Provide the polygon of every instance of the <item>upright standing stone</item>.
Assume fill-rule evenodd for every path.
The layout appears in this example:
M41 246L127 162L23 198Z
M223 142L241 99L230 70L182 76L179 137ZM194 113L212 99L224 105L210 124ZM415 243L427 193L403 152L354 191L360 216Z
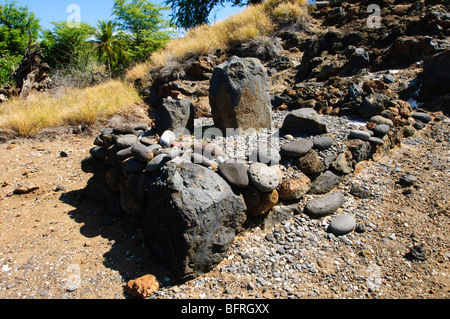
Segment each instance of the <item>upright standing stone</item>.
M214 122L217 127L225 132L227 128L231 128L235 129L240 128L246 130L251 128L258 129L262 128L271 129L271 100L269 90L269 78L267 72L258 59L252 58L241 58L234 56L215 68L210 83L209 97L212 115Z
M187 99L178 100L168 99L163 99L162 104L156 109L155 120L155 129L156 133L160 135L167 130L173 131L182 128L186 128L189 132L193 132L194 128L194 110L193 105L191 101Z

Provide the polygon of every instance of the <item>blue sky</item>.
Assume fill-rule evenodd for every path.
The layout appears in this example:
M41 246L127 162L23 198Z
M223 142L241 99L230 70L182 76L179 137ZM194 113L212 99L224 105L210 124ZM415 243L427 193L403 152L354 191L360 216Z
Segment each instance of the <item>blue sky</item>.
M34 13L41 20L40 23L43 28L52 28L51 21L66 21L73 12L66 12L69 5L74 4L78 5L80 9L81 21L94 26L98 20L107 20L111 18L111 13L114 0L18 0L17 3L22 6L28 6L29 10ZM212 12L212 16L216 15L217 20L221 20L232 14L242 10L242 8L229 6L227 7L219 7ZM153 3L165 6L164 0L152 0ZM168 10L165 15L168 19L170 11ZM0 4L5 1L0 0Z

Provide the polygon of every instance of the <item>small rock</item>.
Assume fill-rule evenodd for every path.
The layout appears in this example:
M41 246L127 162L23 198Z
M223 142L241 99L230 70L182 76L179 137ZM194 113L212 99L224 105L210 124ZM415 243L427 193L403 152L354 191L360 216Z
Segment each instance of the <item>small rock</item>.
M378 137L382 137L388 133L390 129L389 125L385 124L378 124L378 126L377 124L373 130L374 134L374 135Z
M299 199L309 192L311 185L311 181L305 174L300 174L303 175L299 177L295 177L283 180L278 187L279 196L281 200L295 200Z
M425 128L426 124L419 120L415 120L417 121L413 124L413 127L417 130L423 130L421 129Z
M404 137L409 138L407 137L411 137L415 134L416 130L413 126L404 126L403 129L403 133Z
M137 160L143 162L147 162L153 159L153 151L145 145L139 143L134 145L131 148L131 153L134 157Z
M25 182L21 184L18 184L16 188L14 189L13 194L17 195L21 195L28 194L34 191L39 189L39 187L29 182Z
M420 260L422 261L427 259L425 251L422 245L415 245L410 249L409 256L413 258L414 259Z
M308 153L299 160L298 167L303 173L312 175L320 173L325 170L325 166L315 150L310 150Z
M282 155L294 157L300 157L305 155L311 150L314 145L312 141L304 139L303 139L287 143L281 146L281 148L280 152Z
M406 186L410 186L416 183L417 181L417 177L413 175L409 174L404 174L406 175L401 176L399 182L402 185Z
M340 173L345 174L349 174L351 173L353 169L352 162L352 155L350 151L346 150L346 151L339 154L336 159L331 165L332 168Z
M304 108L295 110L290 113L286 116L281 129L286 132L291 133L305 134L318 135L323 134L328 132L327 126L323 121L321 117L314 109L310 108Z
M249 181L246 164L242 163L237 163L225 162L218 166L219 171L223 178L232 186L239 188L243 188L248 187Z
M206 157L198 153L195 153L195 152L191 154L191 161L196 164L199 164L203 166L207 167L211 166L212 162L211 160L210 160Z
M377 137L371 137L367 140L372 144L379 145L383 145L384 143L385 142L381 139Z
M176 141L176 137L174 133L171 131L169 130L167 130L161 135L160 140L160 144L164 146L169 146Z
M137 172L142 171L146 169L146 163L141 161L139 161L133 158L129 158L125 163L125 169L129 172Z
M117 159L122 160L124 160L133 156L132 152L131 151L132 147L128 147L128 148L123 149L117 152L116 155Z
M113 134L126 135L130 134L135 135L136 135L136 132L133 126L127 125L121 125L123 126L114 127L113 130Z
M312 138L313 146L313 148L319 151L323 151L329 148L334 144L334 139L329 136L319 136Z
M370 133L366 131L358 130L351 130L349 136L349 137L359 139L366 141L371 137Z
M370 198L371 194L370 190L368 190L361 186L357 184L353 184L350 190L350 194L351 194L360 198Z
M352 231L356 226L356 221L354 217L352 215L348 214L342 214L333 219L329 226L328 227L328 231L332 233L337 236L346 234Z
M163 165L171 159L170 155L162 153L163 154L159 154L152 159L147 165L146 167L146 171L151 172L155 172L160 170Z
M247 210L248 214L251 216L261 216L265 214L270 210L278 203L279 197L278 193L276 189L275 189L271 192L265 192L259 193L259 204L255 206L252 206L248 205Z
M125 288L128 293L136 297L147 298L153 295L159 288L159 284L155 276L149 274L142 277L138 278L134 280L130 280L126 285Z
M279 178L277 173L270 167L265 164L261 163L254 163L249 166L248 173L249 179L252 183L259 191L264 192L270 192L276 189L279 183Z
M313 194L324 194L329 192L330 191L337 185L341 182L342 178L342 176L340 176L329 170L328 170L324 172L312 182L311 187L310 193Z
M118 138L117 137L116 143L117 147L118 147L121 149L125 149L130 147L137 143L138 143L138 139L136 135L133 135L129 134L127 135L123 135Z
M311 200L310 200L305 204L304 212L308 215L314 218L319 218L333 213L340 207L341 207L345 200L345 196L341 192L337 191Z
M412 116L415 120L419 120L419 121L424 123L426 124L433 120L430 114L423 112L414 112L412 115Z

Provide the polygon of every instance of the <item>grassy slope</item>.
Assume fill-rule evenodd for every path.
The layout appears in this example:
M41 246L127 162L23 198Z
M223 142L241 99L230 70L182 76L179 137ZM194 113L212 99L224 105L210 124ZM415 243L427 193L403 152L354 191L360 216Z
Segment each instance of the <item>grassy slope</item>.
M131 106L143 103L134 87L116 79L99 85L83 89L71 89L54 94L46 93L37 93L26 100L14 99L6 103L0 104L0 129L12 130L17 135L28 137L32 136L44 128L70 124L94 124L100 119L105 119L119 113L126 115ZM189 30L183 38L172 39L163 50L152 55L149 62L139 64L129 70L125 80L132 84L136 79L143 78L153 68L161 67L172 61L181 61L187 58L210 54L219 49L223 50L233 44L246 42L259 36L265 36L273 34L278 23L286 20L293 21L307 14L307 0L267 0L262 4L248 7L246 10L214 25L203 25Z

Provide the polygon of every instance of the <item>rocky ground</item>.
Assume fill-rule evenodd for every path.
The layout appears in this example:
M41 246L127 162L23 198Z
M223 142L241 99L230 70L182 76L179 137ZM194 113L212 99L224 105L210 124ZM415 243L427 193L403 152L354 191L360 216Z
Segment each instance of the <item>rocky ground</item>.
M450 188L447 181L450 170L449 119L443 117L433 122L376 162L362 162L355 173L348 175L338 188L346 195L346 202L335 214L318 219L312 219L300 212L293 219L268 229L250 228L237 237L225 260L212 271L181 285L173 285L170 277L160 277L160 289L151 297L164 299L181 298L384 298L448 298L450 294L449 265L450 254L449 229L449 204ZM93 137L67 133L51 138L28 140L20 139L1 144L0 217L0 298L50 298L109 299L130 297L123 288L128 281L156 271L139 232L132 235L124 233L119 221L110 218L103 207L87 199L83 191L90 175L81 172L80 163L92 145ZM333 217L346 212L356 215L358 228L347 235L337 236L327 232L327 227ZM399 182L406 173L417 178L410 187ZM298 204L301 208L312 195L308 195Z

